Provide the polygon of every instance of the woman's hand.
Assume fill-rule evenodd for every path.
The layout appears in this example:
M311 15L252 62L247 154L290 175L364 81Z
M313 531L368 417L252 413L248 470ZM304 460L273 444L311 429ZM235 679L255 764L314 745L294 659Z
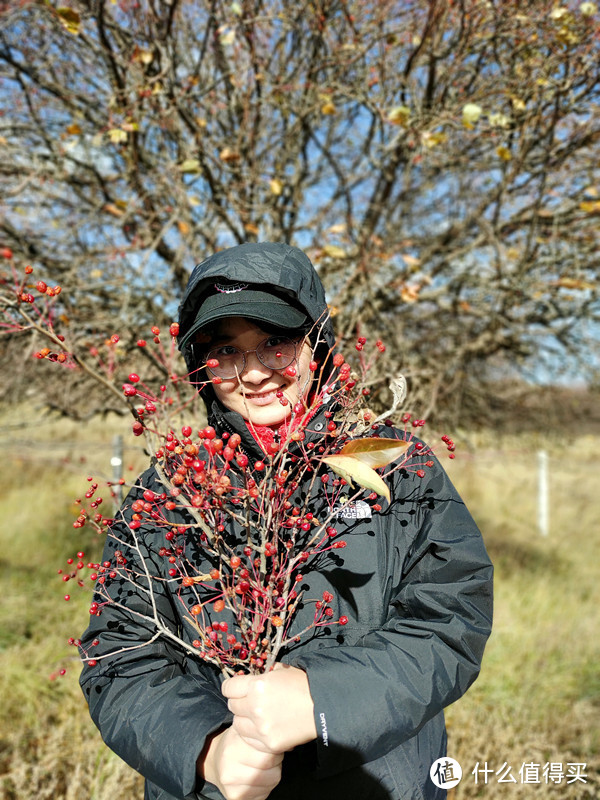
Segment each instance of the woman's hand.
M266 753L282 753L316 738L317 734L314 719L314 705L310 693L307 675L303 670L289 665L277 664L272 672L261 675L251 676L247 675L228 678L222 685L222 693L228 700L228 706L234 715L232 727L249 745Z
M197 768L200 775L218 788L227 800L265 800L281 779L281 766L283 754L270 753L256 749L247 743L233 728L229 727L212 738L198 760Z

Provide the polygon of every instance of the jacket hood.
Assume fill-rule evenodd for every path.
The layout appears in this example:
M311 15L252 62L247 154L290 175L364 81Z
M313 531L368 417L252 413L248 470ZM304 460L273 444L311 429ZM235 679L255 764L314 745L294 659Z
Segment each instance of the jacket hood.
M218 290L216 285L222 281L240 284L247 284L249 288L267 289L304 311L313 325L318 329L330 349L334 347L335 337L331 325L323 286L309 258L298 248L282 243L263 242L259 243L247 243L224 250L212 255L196 266L191 275L179 309L179 340L182 353L189 368L193 366L190 362L191 355L189 347L181 344L194 321L201 299Z
M318 335L319 347L325 354L334 350L335 337L321 280L308 257L298 248L282 243L263 242L242 244L219 252L209 257L195 267L191 275L179 308L179 345L190 373L195 367L189 343L182 346L187 332L194 323L199 306L204 297L218 290L215 285L225 282L248 284L249 288L258 287L278 295L305 312L313 326L313 333ZM211 384L204 386L201 394L207 409L209 421L219 427L240 433L247 448L252 450L257 447L240 415L225 409L217 399ZM310 336L315 342L317 336Z

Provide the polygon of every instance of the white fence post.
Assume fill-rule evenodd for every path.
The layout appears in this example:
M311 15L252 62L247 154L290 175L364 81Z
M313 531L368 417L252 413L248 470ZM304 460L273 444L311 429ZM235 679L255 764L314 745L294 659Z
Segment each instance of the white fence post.
M549 503L548 480L548 455L546 451L542 450L538 452L538 527L542 536L547 537L549 533Z
M121 505L122 499L122 488L118 481L122 478L123 452L123 439L121 435L116 435L113 439L113 454L110 461L112 468L112 489L114 497L113 502L115 515Z

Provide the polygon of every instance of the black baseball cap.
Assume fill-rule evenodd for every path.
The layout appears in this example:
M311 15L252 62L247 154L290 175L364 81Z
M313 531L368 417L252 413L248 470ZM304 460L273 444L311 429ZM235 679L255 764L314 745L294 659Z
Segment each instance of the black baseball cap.
M215 283L210 293L204 296L197 311L196 316L188 331L184 335L180 343L181 349L192 340L196 333L221 319L229 317L242 317L258 322L265 322L283 329L297 329L307 325L309 319L306 313L288 302L279 295L258 288L253 284L233 283Z

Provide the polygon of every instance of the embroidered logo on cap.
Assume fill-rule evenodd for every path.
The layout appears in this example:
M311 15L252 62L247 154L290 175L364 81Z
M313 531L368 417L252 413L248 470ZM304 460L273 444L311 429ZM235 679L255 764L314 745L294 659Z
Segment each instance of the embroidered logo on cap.
M215 284L214 287L218 292L223 293L234 293L242 291L248 288L248 284L235 283L233 284Z

